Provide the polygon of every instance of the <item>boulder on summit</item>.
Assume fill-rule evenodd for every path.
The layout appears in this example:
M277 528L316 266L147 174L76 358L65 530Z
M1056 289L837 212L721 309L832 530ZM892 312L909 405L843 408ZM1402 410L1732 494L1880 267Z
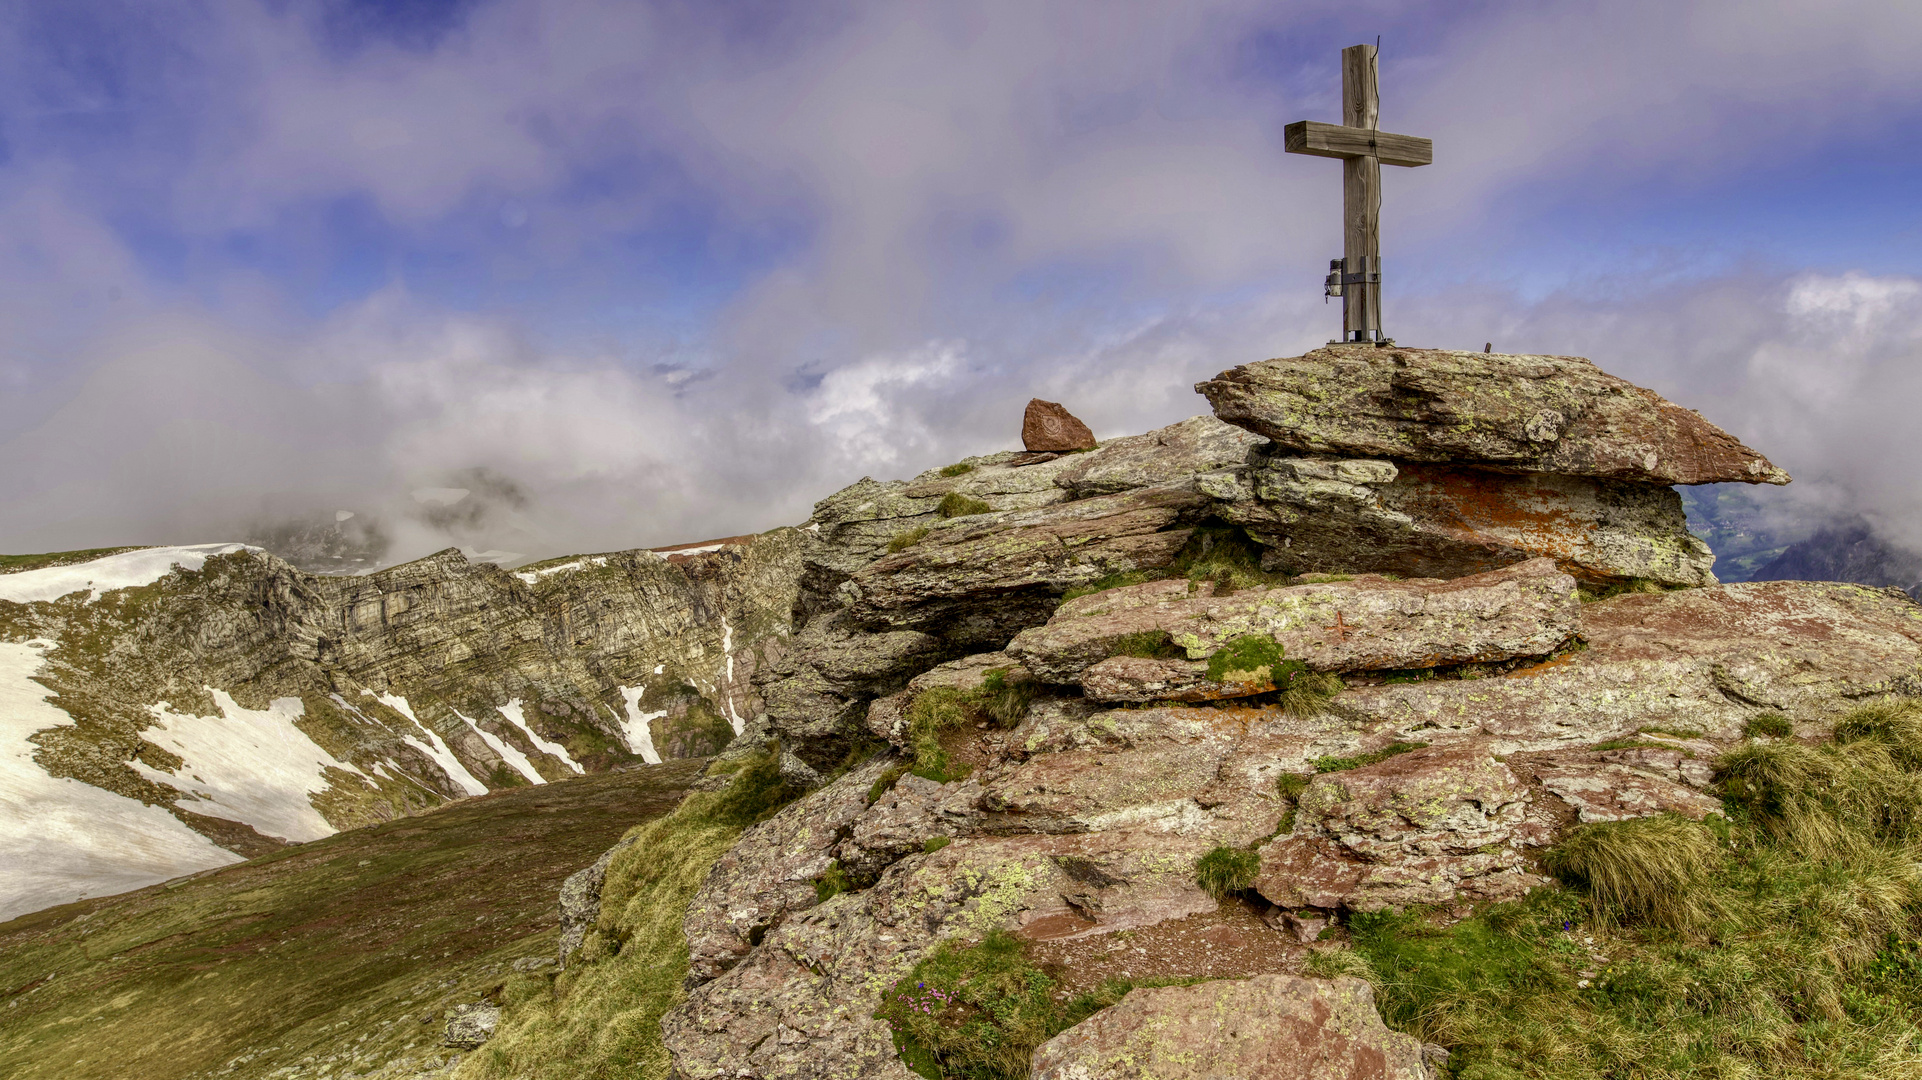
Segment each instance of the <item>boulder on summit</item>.
M1030 452L1047 452L1062 453L1095 448L1096 441L1090 429L1060 404L1036 398L1028 402L1023 421L1022 436L1025 449Z

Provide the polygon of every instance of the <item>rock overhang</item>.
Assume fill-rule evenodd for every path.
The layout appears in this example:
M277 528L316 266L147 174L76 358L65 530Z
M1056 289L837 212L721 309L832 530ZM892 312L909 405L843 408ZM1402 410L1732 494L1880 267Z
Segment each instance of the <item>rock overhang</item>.
M1417 348L1339 345L1232 368L1196 385L1222 420L1262 435L1288 450L1351 457L1477 465L1492 469L1592 477L1654 484L1789 483L1788 474L1705 418L1648 390L1608 374L1584 357L1479 353Z

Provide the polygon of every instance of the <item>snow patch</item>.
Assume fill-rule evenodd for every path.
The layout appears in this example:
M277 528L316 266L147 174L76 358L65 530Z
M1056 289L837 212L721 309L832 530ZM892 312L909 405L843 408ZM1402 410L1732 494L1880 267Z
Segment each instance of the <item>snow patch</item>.
M725 665L725 674L723 683L718 693L735 735L741 735L745 725L744 721L739 715L733 703L734 675L734 657L732 651L732 630L724 614L721 618L724 633L723 646Z
M530 585L537 583L541 578L591 567L604 567L607 563L606 556L588 556L552 566L525 571L517 572L513 576Z
M170 773L135 759L129 764L144 777L179 788L191 798L178 804L182 809L247 824L264 834L303 843L331 835L337 830L312 806L311 796L327 790L326 767L366 776L359 768L331 756L293 723L305 713L300 698L275 698L264 711L241 707L227 692L207 687L222 715L209 717L174 712L166 702L148 707L160 725L142 734L146 740L180 755L184 764Z
M639 702L645 691L645 684L637 688L619 687L626 706L626 719L623 725L624 735L631 751L640 755L647 764L660 764L662 760L653 742L651 734L651 722L668 714L666 709L646 714L639 709Z
M241 857L212 843L164 810L71 779L51 777L32 758L37 747L27 739L36 731L73 725L71 717L45 699L51 691L30 678L41 666L45 641L0 644L0 921L58 904L135 889L176 877L242 861Z
M561 760L577 774L585 773L583 767L572 759L564 745L547 740L537 734L525 720L521 700L517 698L500 707L500 712L512 723L526 734L530 740L538 749Z
M374 696L382 703L400 713L416 725L432 744L424 743L410 734L401 734L403 742L426 755L439 765L449 778L471 796L486 794L488 790L485 785L471 774L436 731L419 720L404 697L391 694L375 696L371 691L363 689L363 694Z
M246 544L227 543L139 549L67 566L51 567L0 575L0 599L22 604L54 600L75 592L87 591L89 602L101 593L119 589L149 585L163 578L176 566L189 571L198 571L210 557L240 550L263 550Z
M532 784L543 784L547 782L538 772L526 755L506 741L501 739L478 725L476 721L456 711L455 715L461 719L504 761L516 769Z

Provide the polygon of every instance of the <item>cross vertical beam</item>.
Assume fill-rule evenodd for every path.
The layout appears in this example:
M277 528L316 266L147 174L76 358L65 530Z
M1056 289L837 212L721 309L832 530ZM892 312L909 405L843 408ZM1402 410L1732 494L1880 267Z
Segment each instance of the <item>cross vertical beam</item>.
M1378 339L1381 331L1379 261L1380 164L1377 155L1354 155L1343 158L1344 248L1344 340L1372 341ZM1379 130L1379 108L1377 50L1370 44L1350 46L1342 51L1343 126L1373 132ZM1362 281L1346 282L1352 276L1362 277Z
M1432 163L1431 140L1379 131L1378 62L1375 46L1358 45L1342 50L1343 115L1341 125L1302 121L1286 125L1286 151L1344 160L1344 257L1336 261L1328 278L1328 294L1342 296L1344 316L1343 340L1382 342L1379 217L1381 198L1380 165L1414 167Z

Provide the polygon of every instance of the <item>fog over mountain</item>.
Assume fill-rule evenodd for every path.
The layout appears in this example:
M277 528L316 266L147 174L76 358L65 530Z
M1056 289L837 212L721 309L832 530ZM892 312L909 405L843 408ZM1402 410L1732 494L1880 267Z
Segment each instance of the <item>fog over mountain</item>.
M339 570L456 545L505 560L730 535L803 519L812 501L862 475L897 476L1014 443L1028 397L1064 401L1103 437L1145 430L1205 410L1188 387L1230 365L1319 345L1339 324L1317 283L1338 238L1339 168L1281 151L1284 122L1335 116L1339 47L1383 35L1383 127L1434 137L1437 164L1386 177L1389 329L1406 344L1577 354L1702 411L1797 476L1764 509L1801 521L1860 516L1890 541L1922 548L1921 454L1905 433L1922 366L1922 247L1908 181L1922 148L1887 136L1921 111L1922 11L1878 3L1780 5L1763 24L1734 4L1488 5L1438 13L1416 4L697 5L503 1L404 5L335 2L27 5L0 22L0 507L0 551L276 537Z

